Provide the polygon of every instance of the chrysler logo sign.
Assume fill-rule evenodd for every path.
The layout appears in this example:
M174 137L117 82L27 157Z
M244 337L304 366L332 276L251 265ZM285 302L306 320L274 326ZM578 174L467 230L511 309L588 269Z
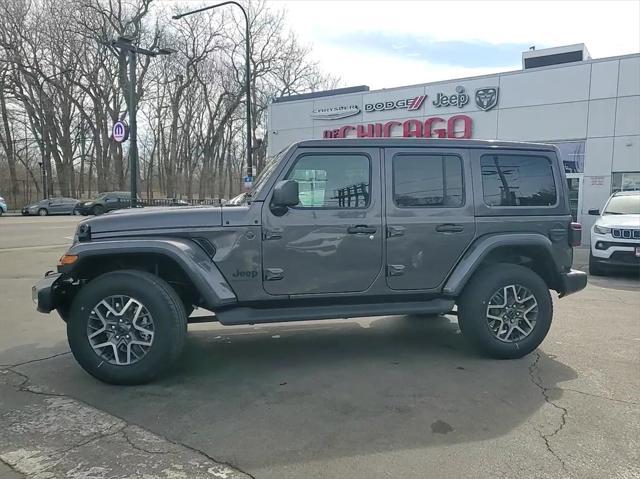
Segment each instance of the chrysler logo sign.
M405 99L384 101L373 103L365 104L365 112L370 112L383 111L397 109L406 109L409 111L414 111L420 109L427 96L425 95L420 95L415 97Z
M345 118L356 115L356 114L360 113L360 107L357 105L345 105L347 106L328 107L324 108L314 109L311 114L311 118L322 120L333 120Z

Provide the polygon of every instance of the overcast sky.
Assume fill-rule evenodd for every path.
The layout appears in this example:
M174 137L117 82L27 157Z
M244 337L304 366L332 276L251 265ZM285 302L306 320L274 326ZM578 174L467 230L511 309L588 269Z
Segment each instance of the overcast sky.
M640 0L614 1L464 1L320 0L268 0L275 8L286 8L289 26L302 41L312 46L315 58L324 70L340 77L342 86L368 85L373 89L385 88L517 69L521 69L521 52L533 45L540 48L585 42L593 58L640 52Z

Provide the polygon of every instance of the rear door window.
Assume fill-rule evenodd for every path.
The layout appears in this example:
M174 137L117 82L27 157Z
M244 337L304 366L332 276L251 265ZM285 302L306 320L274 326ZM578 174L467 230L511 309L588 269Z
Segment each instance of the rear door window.
M400 154L393 157L393 198L395 205L402 208L411 207L459 207L463 205L463 192L462 163L460 157L452 155Z
M497 207L549 207L557 204L557 194L551 162L547 157L541 156L512 154L486 154L481 157L481 167L484 201L488 206Z

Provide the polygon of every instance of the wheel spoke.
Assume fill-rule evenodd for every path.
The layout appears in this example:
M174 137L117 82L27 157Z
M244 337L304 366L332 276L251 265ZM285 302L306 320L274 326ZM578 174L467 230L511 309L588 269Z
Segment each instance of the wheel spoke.
M104 361L116 365L130 365L144 358L153 344L155 327L153 319L147 308L139 301L134 298L123 295L105 297L92 309L87 324L87 337L91 346L96 354Z
M538 311L538 304L534 294L525 286L514 284L504 285L490 297L487 305L485 315L488 327L496 339L505 342L517 342L528 336L535 328Z

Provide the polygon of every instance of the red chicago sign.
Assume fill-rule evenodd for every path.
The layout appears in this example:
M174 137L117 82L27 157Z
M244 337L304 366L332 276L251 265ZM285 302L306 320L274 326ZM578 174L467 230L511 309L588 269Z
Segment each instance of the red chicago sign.
M409 119L402 122L398 121L389 121L385 123L379 123L360 125L348 125L335 129L325 130L323 134L323 138L340 138L353 137L352 132L355 132L355 137L362 138L370 138L400 136L401 135L394 135L394 130L402 128L402 137L437 138L471 138L472 132L472 118L466 115L455 115L446 120L439 117L430 117L425 120L413 119Z

